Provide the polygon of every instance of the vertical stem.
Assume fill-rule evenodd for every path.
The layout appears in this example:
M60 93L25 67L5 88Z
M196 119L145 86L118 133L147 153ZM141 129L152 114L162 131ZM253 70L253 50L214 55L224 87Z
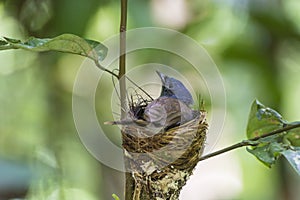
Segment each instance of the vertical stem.
M121 0L121 11L120 32L120 47L119 68L119 75L118 73L119 81L120 93L121 115L121 119L124 119L126 113L124 108L126 107L126 84L125 80L126 80L124 76L126 72L126 37L127 17L127 0ZM130 172L125 172L125 200L132 200L133 188L134 181L132 176ZM124 158L125 170L127 170L127 163L125 155Z
M127 0L121 0L121 13L120 32L120 48L119 67L119 79L121 106L121 118L122 120L125 116L125 114L126 114L124 109L126 105L126 85L124 76L126 72L126 36L127 16Z

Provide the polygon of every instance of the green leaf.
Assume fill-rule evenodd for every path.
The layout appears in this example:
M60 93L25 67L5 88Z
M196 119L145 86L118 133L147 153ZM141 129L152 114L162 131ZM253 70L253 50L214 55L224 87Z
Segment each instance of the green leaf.
M279 113L272 109L267 107L262 104L257 100L256 100L252 103L251 110L249 116L247 128L247 136L249 139L257 137L277 129L282 128L285 123L286 123L282 118L282 117Z
M261 104L257 99L252 103L251 110L249 116L247 128L247 137L250 139L258 137L268 133L275 130L282 128L287 123L278 112ZM281 153L287 149L288 145L283 143L283 134L277 134L270 136L261 138L256 141L260 144L251 148L247 148L248 151L256 157L262 162L269 167L271 167L281 155Z
M296 147L300 147L300 128L297 128L293 129L289 131L288 132L284 137L284 140L288 145ZM300 124L300 122L293 122L291 123L287 124L289 125L293 125Z
M106 57L107 53L107 47L100 43L95 41L84 39L78 36L71 34L65 34L52 38L48 38L42 39L38 38L30 37L27 41L23 42L19 40L4 37L3 39L0 39L0 50L15 49L23 49L37 52L52 51L56 51L75 54L91 58L95 61L102 61Z
M120 199L116 194L112 194L112 197L116 200L120 200Z
M267 166L270 167L276 162L281 155L284 155L286 158L299 174L300 176L300 128L296 127L300 124L300 122L296 122L290 123L284 120L280 114L274 110L263 105L259 101L255 100L251 106L251 110L249 116L247 128L247 137L249 138L248 142L249 141L257 142L251 148L247 148L247 151L255 156L259 160ZM264 134L266 134L272 131L277 130L287 126L293 126L296 128L284 132L268 136Z
M247 151L254 155L257 158L263 163L267 166L270 167L274 164L275 164L276 160L281 156L281 152L282 152L286 150L286 145L284 145L281 143L274 142L270 142L268 143L262 143L253 149L247 148Z
M283 152L282 153L284 156L289 162L299 175L300 175L300 148L298 147L299 148L290 149Z
M7 45L9 44L5 41L0 39L0 47L3 46Z

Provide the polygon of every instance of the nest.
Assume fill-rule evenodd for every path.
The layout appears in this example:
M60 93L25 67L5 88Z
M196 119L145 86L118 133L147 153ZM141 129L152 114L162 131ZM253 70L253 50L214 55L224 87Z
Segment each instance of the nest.
M134 190L133 199L155 199L159 200L164 199L173 200L178 199L179 193L182 188L185 184L199 160L204 148L204 144L208 127L206 120L206 115L205 111L198 111L199 115L192 120L181 125L163 131L163 129L156 133L153 129L136 125L125 125L122 129L124 154L125 156L125 163L127 170L131 173L134 180Z

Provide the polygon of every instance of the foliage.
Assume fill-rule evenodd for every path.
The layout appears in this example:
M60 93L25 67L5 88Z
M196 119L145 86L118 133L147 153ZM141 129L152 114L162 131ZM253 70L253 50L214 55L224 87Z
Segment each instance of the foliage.
M116 194L112 194L112 196L114 199L115 200L120 200L120 199Z
M273 134L266 134L268 133L282 128L287 127L292 125L295 126L299 125L299 122L288 123L288 122L284 120L280 114L274 110L263 105L257 100L255 100L252 105L248 121L247 131L247 135L250 140L254 139L257 141L256 145L251 148L247 148L248 152L249 152L255 156L262 162L270 168L277 160L277 159L283 155L300 175L300 146L299 148L300 134L299 129L293 129L286 131Z
M247 128L247 134L248 140L239 143L233 148L229 147L227 150L218 152L206 158L210 157L244 146L252 146L251 148L247 148L247 150L267 166L270 167L283 155L300 175L300 133L299 129L293 129L285 131L279 131L282 129L289 126L297 126L294 128L297 128L300 123L296 122L290 123L283 119L281 115L276 111L263 105L256 99L252 104L251 110L249 116ZM43 39L31 37L25 42L18 40L5 37L0 40L0 50L15 49L23 49L37 52L54 51L75 54L87 57L91 59L98 65L100 61L104 59L107 53L107 48L100 43L95 41L84 39L78 36L70 34L65 34L49 39L50 38ZM117 200L120 198L113 194L113 198Z
M299 95L299 81L298 77L299 71L299 14L299 5L297 0L287 1L250 1L246 4L235 3L231 9L227 3L221 3L217 1L207 2L188 1L190 20L181 31L206 46L214 58L219 58L223 78L230 85L226 89L232 95L228 95L228 116L234 116L232 125L236 131L230 134L228 140L234 139L244 129L243 120L246 113L245 109L253 97L257 96L270 106L278 108L289 115L284 116L297 119L299 115L297 110ZM65 161L59 167L63 172L73 171L87 162L81 162L71 166L68 162L78 160L78 150L72 149L72 156L65 156L53 145L56 138L62 144L61 148L65 151L70 152L68 144L77 137L73 132L71 115L66 102L62 103L62 99L68 94L68 90L61 90L63 83L57 77L58 72L64 80L72 81L70 75L73 67L68 68L60 65L67 63L73 66L72 56L59 57L59 61L54 54L47 57L38 58L43 64L43 70L35 67L1 78L1 88L5 88L0 99L3 107L1 114L3 118L15 120L2 120L1 127L1 140L5 145L1 145L1 150L5 149L7 157L14 157L13 152L25 152L22 147L29 146L26 142L32 140L43 145L41 137L51 137L51 148L55 151L55 155ZM118 21L119 5L114 1L98 1L92 0L88 4L84 1L73 2L68 0L52 1L53 7L47 7L50 12L50 23L46 23L39 31L31 29L24 25L22 15L29 13L37 13L27 9L24 13L24 8L36 8L32 6L21 5L30 2L38 3L46 1L7 1L0 5L5 11L5 18L1 18L2 35L10 35L17 38L20 36L18 26L11 28L11 18L15 18L19 25L25 27L23 34L48 37L66 32L75 33L87 37L102 40L115 33ZM255 173L244 173L244 190L241 199L273 199L283 193L293 193L297 198L299 193L291 175L284 169L275 168L270 174L279 173L272 177L260 170L259 166L255 166ZM135 1L130 13L131 28L143 26L155 26L153 19L154 12L148 5L149 1ZM283 143L296 148L281 153L292 154L292 161L295 157L295 150L300 146L299 129L283 133ZM135 61L140 62L144 61L162 63L171 62L178 64L165 56L151 52L145 54L141 52ZM48 80L39 81L47 87L37 90L36 85L32 89L33 93L27 88L28 76L45 78L44 74L49 72L48 68L52 70ZM29 137L30 127L36 128L36 123L26 123L31 116L37 116L48 123L38 123L43 129L35 137ZM74 177L71 182L79 187L86 185L82 178L88 179L88 175L78 177L79 173L69 173ZM46 118L38 113L57 108L58 104L61 111ZM35 101L31 101L32 97L42 97L46 97L40 102L49 102L37 105ZM81 170L94 177L96 173L106 170ZM41 17L27 18L31 25L35 25L35 21ZM9 58L1 59L1 67L5 67ZM253 170L253 165L243 165L245 171ZM26 54L16 56L17 60L25 61ZM8 45L6 40L0 39L0 46ZM15 96L20 97L22 103L13 101ZM24 109L25 105L36 108L37 112L31 109ZM62 139L64 133L68 133L67 141ZM17 136L17 146L11 145ZM273 130L281 126L278 123L273 126ZM95 191L99 191L98 185L94 183ZM102 188L111 187L111 184L105 184ZM79 159L90 157L87 153ZM63 72L55 69L59 67L64 68ZM11 68L16 69L18 65L14 63ZM61 176L60 180L65 180L68 176ZM98 167L98 163L94 162L91 166ZM164 9L164 14L173 9ZM245 162L244 157L240 157L241 163ZM52 90L58 88L58 92L54 94ZM51 124L56 124L54 131ZM17 128L21 134L17 135ZM299 166L295 160L295 167ZM280 179L275 177L288 177ZM42 14L48 15L49 11ZM48 60L54 61L49 64ZM93 184L91 178L89 182ZM64 122L59 121L63 118Z
M30 37L27 41L23 42L19 40L5 37L2 39L0 39L0 50L15 49L23 49L36 52L55 51L74 54L83 56L88 57L95 61L102 61L106 57L107 51L107 47L100 43L92 40L88 40L72 34L63 34L53 38L46 38L42 39L38 38Z

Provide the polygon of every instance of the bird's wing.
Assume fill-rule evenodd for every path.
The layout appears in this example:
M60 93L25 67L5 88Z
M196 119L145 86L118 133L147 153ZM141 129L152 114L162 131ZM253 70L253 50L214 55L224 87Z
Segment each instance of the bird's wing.
M179 108L178 110L178 103L172 104L174 100L175 99L169 98L168 100L172 102L166 102L166 98L164 99L159 99L155 102L151 103L146 109L144 115L145 120L155 125L156 126L167 127L175 125L179 123L181 119L181 113Z
M155 125L159 126L163 126L163 124L165 124L167 116L166 110L164 109L163 105L159 104L154 104L148 107L147 107L144 113L144 119L149 122L154 124Z

